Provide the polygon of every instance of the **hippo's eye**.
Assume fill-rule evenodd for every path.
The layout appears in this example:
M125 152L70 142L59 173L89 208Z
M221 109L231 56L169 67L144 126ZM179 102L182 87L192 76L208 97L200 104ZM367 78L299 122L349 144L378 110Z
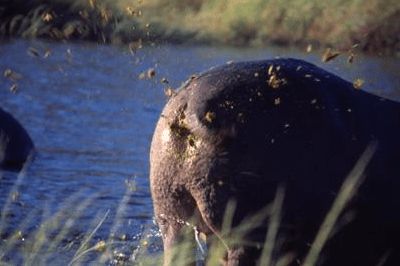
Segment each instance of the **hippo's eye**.
M174 123L170 125L170 129L173 134L174 132L174 135L180 137L184 137L191 133L190 132L190 131L185 124L180 125L175 123Z
M185 120L186 118L185 111L187 107L187 104L185 104L179 108L175 115L174 119L170 125L169 125L171 132L175 134L176 136L183 137L187 136L190 132L188 128L188 126Z
M195 147L196 139L194 135L193 134L189 134L187 140L188 138L188 142L189 146L194 147Z

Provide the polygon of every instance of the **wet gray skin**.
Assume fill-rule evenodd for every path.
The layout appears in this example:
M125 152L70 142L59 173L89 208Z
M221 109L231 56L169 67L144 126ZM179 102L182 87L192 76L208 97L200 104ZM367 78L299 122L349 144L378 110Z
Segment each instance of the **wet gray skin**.
M27 159L30 154L33 154L34 145L30 137L26 131L22 126L12 115L5 111L0 108L0 168L3 169L19 171L23 166Z
M326 265L377 265L381 258L387 255L388 263L398 261L399 248L400 200L399 192L400 186L400 104L354 88L352 84L324 70L304 61L291 59L270 60L227 64L210 70L190 80L171 98L162 112L153 137L150 159L150 179L156 219L163 235L166 266L170 263L172 247L180 242L185 227L184 222L189 221L207 236L216 235L224 241L221 230L227 203L232 200L235 204L232 228L236 227L273 201L278 185L285 187L283 213L278 239L285 239L274 256L278 257L288 251L296 253L295 264L302 260L322 220L329 209L343 181L370 142L377 142L378 148L367 168L364 182L343 216L341 226L323 250L321 264ZM266 219L243 237L248 244L227 245L226 265L255 265L265 238L268 223Z

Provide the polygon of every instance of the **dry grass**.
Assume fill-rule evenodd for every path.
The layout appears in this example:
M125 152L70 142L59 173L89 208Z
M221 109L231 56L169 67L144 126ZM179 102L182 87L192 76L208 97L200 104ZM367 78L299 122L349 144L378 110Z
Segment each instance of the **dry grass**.
M400 2L396 0L334 0L330 1L306 0L186 0L180 1L144 0L80 0L30 1L28 5L23 0L10 1L0 4L0 36L45 37L55 39L84 39L115 43L128 42L140 39L151 41L194 42L203 42L233 45L264 45L269 43L286 44L305 44L310 43L346 49L358 42L363 50L395 53L400 51Z

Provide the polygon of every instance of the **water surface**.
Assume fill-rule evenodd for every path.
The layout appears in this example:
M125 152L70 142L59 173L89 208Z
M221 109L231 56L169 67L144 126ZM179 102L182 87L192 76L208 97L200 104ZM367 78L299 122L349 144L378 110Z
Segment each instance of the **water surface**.
M345 54L330 63L321 63L319 52L306 53L302 50L277 48L241 49L219 47L183 46L150 46L132 53L126 47L108 46L86 43L56 43L37 41L16 40L0 44L0 72L10 69L20 74L21 78L15 82L0 76L0 107L12 113L25 127L34 141L38 151L34 161L22 175L4 171L0 176L0 208L3 214L0 236L4 245L14 233L20 234L16 245L9 245L11 252L0 251L0 260L14 264L36 259L36 262L67 265L87 233L92 231L104 216L104 221L96 232L91 243L111 239L115 241L115 249L129 256L140 244L140 240L150 235L155 250L160 247L160 240L153 222L153 212L149 189L148 170L149 147L155 124L166 100L163 88L170 86L176 88L192 74L229 61L272 58L277 56L302 58L317 64L349 80L360 78L366 81L362 89L396 100L400 100L400 60L394 58L357 55L354 64L347 64ZM61 225L52 233L55 238L63 225L71 218L66 235L47 258L26 258L35 252L35 245L22 244L48 220L61 210L57 223ZM139 74L153 67L157 73L153 79L139 79ZM99 258L99 253L93 252L81 257L81 262L93 262ZM12 93L9 89L14 83L18 84L17 94ZM39 56L27 51L31 48L39 52ZM43 57L46 50L51 51L47 59ZM163 77L169 81L168 85L160 82Z

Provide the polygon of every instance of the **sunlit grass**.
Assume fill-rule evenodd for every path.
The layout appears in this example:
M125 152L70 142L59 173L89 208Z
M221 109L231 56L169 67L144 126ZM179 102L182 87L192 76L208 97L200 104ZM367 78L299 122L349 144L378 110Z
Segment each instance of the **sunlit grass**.
M127 186L127 192L122 198L113 217L110 217L111 209L99 211L87 220L87 212L93 213L93 206L99 195L91 193L87 195L85 191L80 191L59 202L57 211L50 211L50 206L41 206L41 209L33 210L25 214L18 214L21 221L16 224L9 224L8 214L13 212L13 208L17 203L13 194L26 182L25 178L27 174L26 167L24 167L10 189L9 197L1 207L0 228L0 265L49 265L53 264L74 265L85 264L89 262L97 265L110 263L123 264L133 264L143 260L140 264L151 265L157 265L161 260L159 255L155 254L153 246L158 246L154 242L158 237L158 233L153 226L144 226L140 233L133 235L129 231L120 229L124 224L124 213L128 205L128 201L134 191L131 186ZM112 224L107 226L109 234L104 237L105 220L112 219ZM149 252L154 254L147 256ZM99 233L101 228L103 232Z
M395 52L398 47L398 39L400 28L395 25L400 25L400 2L396 0L364 0L336 0L330 1L308 0L256 0L252 1L236 0L190 0L178 1L148 0L144 1L136 0L76 0L30 1L17 0L6 2L2 7L10 12L0 13L0 36L44 37L58 40L69 39L83 39L114 43L129 42L141 39L149 41L199 42L218 43L233 45L263 45L268 43L291 44L306 44L311 43L348 49L355 43L359 43L361 49L368 50L390 51Z

